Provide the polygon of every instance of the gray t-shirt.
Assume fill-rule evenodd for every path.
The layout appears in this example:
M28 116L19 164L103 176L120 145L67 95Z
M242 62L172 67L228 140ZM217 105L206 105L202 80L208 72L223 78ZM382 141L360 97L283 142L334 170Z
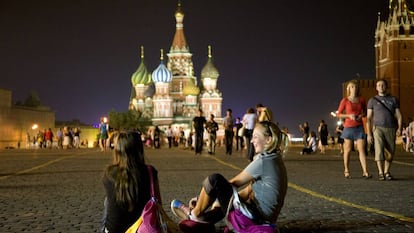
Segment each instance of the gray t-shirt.
M263 153L256 156L254 160L243 170L252 176L255 180L252 186L255 197L255 202L264 219L261 219L275 224L283 204L287 189L287 172L281 155L275 153L269 154Z
M396 97L387 95L388 96L382 96L376 95L376 96L372 98L368 101L367 108L373 110L373 125L376 126L387 128L396 128L398 127L398 123L395 117L395 109L399 109L399 102L397 98ZM389 110L386 109L388 108Z

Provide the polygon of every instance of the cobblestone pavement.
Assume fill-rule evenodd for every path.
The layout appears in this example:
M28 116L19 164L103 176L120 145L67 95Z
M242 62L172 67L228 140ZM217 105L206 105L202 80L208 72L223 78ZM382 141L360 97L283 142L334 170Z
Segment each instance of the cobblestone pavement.
M306 232L414 232L414 155L399 151L392 168L392 173L396 179L392 181L377 181L376 168L372 155L368 157L368 169L374 175L373 179L363 180L357 155L353 153L350 164L352 179L344 179L343 172L342 159L338 152L332 149L325 155L299 155L299 148L292 147L285 157L289 180L289 190L278 223L281 233ZM97 232L102 214L104 194L101 179L104 167L111 162L111 152L100 152L95 149L81 149L77 150L0 150L0 232ZM195 156L193 151L178 148L146 149L147 162L158 168L164 208L174 219L169 209L169 202L175 198L187 200L198 194L202 180L209 174L218 172L229 178L239 172L248 162L240 152L234 152L232 156L225 155L223 148L218 148L215 156L210 156L205 153L200 156ZM217 233L223 230L224 222L216 225Z

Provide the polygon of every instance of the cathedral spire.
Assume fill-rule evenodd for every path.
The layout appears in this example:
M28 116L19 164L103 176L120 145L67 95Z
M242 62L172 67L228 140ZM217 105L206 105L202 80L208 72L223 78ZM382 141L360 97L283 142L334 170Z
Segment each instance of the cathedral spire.
M176 30L173 41L171 49L172 50L188 51L188 46L184 35L184 31L183 28L184 28L183 24L184 14L182 10L182 6L181 1L178 1L177 8L176 13L175 11L176 25Z
M160 61L163 62L164 58L164 54L163 49L160 49Z

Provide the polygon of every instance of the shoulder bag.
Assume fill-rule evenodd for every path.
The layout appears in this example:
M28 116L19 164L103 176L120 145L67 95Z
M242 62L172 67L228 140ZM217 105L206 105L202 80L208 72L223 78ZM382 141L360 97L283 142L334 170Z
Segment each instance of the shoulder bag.
M156 194L155 196L154 180L151 166L147 165L148 172L150 178L151 196L150 200L146 204L141 215L138 219L125 233L167 233L178 232L178 228L168 216L157 199Z

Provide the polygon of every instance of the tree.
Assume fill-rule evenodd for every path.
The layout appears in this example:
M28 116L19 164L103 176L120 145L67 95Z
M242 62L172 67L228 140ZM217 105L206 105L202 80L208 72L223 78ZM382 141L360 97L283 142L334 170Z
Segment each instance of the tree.
M108 113L109 123L110 127L121 130L124 129L144 129L148 124L147 122L143 122L140 118L140 114L138 112L130 110L125 112L117 112L113 110L112 110Z
M24 106L31 107L37 107L41 105L40 99L37 93L37 92L32 90L29 94L24 103Z

